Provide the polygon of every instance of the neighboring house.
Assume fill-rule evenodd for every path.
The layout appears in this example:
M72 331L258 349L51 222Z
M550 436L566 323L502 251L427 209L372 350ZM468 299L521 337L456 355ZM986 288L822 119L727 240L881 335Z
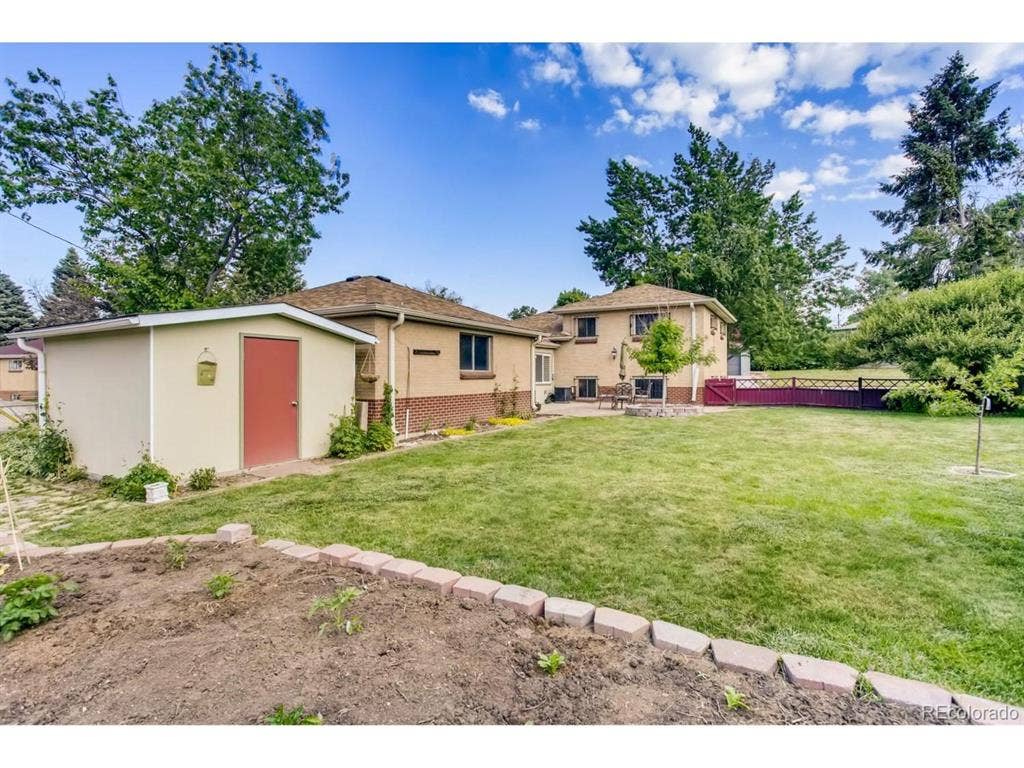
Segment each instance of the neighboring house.
M245 467L326 455L332 423L351 406L356 375L355 344L371 345L377 340L371 335L286 304L273 304L135 315L36 329L26 333L46 340L44 355L50 416L60 420L75 449L75 461L95 476L123 474L147 453L175 474L186 474L197 468L213 466L221 474Z
M690 338L704 338L704 350L715 353L716 361L708 366L691 365L668 379L668 401L674 403L703 402L703 383L706 378L727 375L727 327L736 318L715 298L644 283L560 307L518 322L540 332L553 346L553 383L557 400L568 394L578 400L594 400L601 394L611 393L622 378L624 360L625 380L652 398L661 399L663 382L660 375L646 375L628 353L628 347L638 347L646 330L658 317L667 315L676 321Z
M37 398L37 377L33 366L31 353L27 353L15 344L0 345L0 400L33 400ZM30 345L39 348L43 348L43 342L31 340Z
M375 346L358 346L355 398L365 404L371 422L379 419L384 398L384 382L391 382L394 387L396 429L403 435L449 426L461 426L471 419L482 419L505 412L529 413L534 403L534 347L541 334L499 317L375 276L359 276L282 296L280 300L373 334L381 341Z

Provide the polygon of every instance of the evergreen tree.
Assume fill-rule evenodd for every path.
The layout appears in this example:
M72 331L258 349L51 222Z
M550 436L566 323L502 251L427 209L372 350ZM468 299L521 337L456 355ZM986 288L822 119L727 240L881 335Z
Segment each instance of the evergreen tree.
M6 274L0 271L0 335L9 332L34 325L34 316L27 302L23 290Z
M1021 260L1020 202L978 208L970 185L979 182L995 183L1020 155L1020 149L1008 136L1009 108L989 119L988 112L998 92L998 82L981 89L963 57L958 51L921 91L918 103L911 104L908 131L900 143L911 164L893 179L880 185L881 191L901 199L900 209L874 211L875 217L898 237L895 241L885 242L879 250L865 253L869 263L892 269L900 286L911 290L973 275ZM999 254L993 260L978 248L991 249Z
M41 312L40 325L54 325L94 320L101 316L101 305L97 298L98 290L88 273L75 248L70 248L54 268L51 284L50 292L39 300Z
M776 206L767 188L774 174L774 164L755 158L747 162L720 141L713 144L709 133L691 125L688 154L677 154L670 176L660 176L623 162L609 161L607 175L609 190L606 200L614 214L606 220L587 218L577 228L587 236L585 250L603 280L617 288L648 282L716 297L736 315L743 343L751 349L759 365L766 367L801 367L823 363L828 323L828 307L846 299L843 285L853 269L844 263L848 248L840 237L824 243L812 213L806 213L798 193Z
M508 316L510 320L517 320L523 318L532 316L537 314L538 310L534 307L527 305L522 305L509 312Z

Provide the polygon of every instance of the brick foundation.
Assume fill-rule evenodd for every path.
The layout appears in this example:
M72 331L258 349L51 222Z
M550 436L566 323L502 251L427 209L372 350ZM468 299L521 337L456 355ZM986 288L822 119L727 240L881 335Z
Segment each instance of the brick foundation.
M691 401L691 387L674 387L670 386L668 389L668 395L667 402L670 404L688 404L692 402L700 403L704 403L704 389L701 385L697 387L696 401ZM615 386L599 386L599 391L601 395L613 395L615 391Z
M406 411L409 410L409 431L415 433L445 427L461 427L471 419L481 420L499 415L494 393L448 395L407 398L396 398L395 409L395 420L398 431L404 434L406 423ZM521 414L532 414L532 396L529 390L515 392L514 412ZM367 400L369 422L379 421L384 400ZM506 402L512 398L512 392L501 392L501 396Z

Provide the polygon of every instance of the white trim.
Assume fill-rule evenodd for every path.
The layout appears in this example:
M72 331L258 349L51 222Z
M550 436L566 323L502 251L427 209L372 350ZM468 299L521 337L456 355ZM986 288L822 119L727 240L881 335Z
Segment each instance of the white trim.
M375 336L325 318L319 315L285 303L268 304L152 313L44 328L24 330L14 334L8 334L9 338L22 337L41 338L97 332L135 327L149 327L275 315L279 315L360 343L376 344L378 340Z
M685 307L693 305L706 306L714 309L721 319L726 320L727 324L736 323L736 318L716 299L708 298L689 300L685 299L666 301L652 301L619 305L606 305L578 306L571 304L549 310L550 312L561 315L574 315L587 316L607 312L627 310L646 310L652 307ZM584 302L577 303L582 305Z
M155 429L155 346L154 340L155 334L155 328L150 325L149 332L149 347L148 354L149 358L148 362L149 368L148 396L149 400L148 410L149 424L149 443L148 450L150 458L156 462Z
M400 314L404 314L407 319L454 327L478 330L482 329L493 332L519 336L536 337L537 331L515 326L457 317L452 315L444 315L386 304L350 304L330 307L321 307L314 310L318 315L329 317L359 316L369 314L377 314L397 317Z

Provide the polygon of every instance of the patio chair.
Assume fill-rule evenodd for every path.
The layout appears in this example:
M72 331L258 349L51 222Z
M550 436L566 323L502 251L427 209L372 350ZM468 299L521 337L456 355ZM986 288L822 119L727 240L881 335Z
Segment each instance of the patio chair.
M617 384L612 392L601 396L599 400L598 407L600 408L601 402L606 400L611 402L613 409L619 408L621 404L632 403L634 395L633 386L627 382L621 382Z

